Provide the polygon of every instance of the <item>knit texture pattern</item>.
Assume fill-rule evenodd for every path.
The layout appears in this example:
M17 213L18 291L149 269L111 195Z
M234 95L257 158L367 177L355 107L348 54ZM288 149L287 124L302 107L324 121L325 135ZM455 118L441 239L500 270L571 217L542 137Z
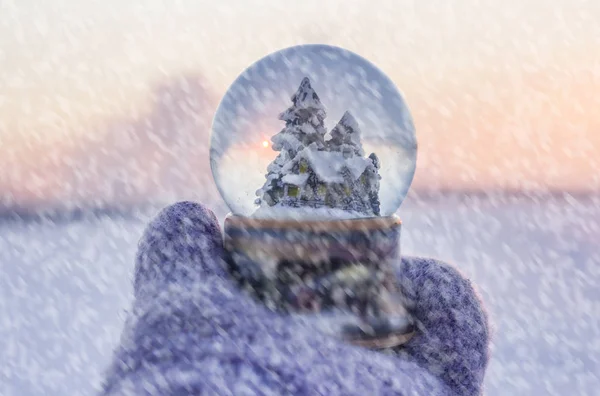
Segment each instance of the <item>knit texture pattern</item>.
M477 395L482 393L482 382L488 359L488 322L480 301L469 281L452 267L431 259L407 258L398 263L397 270L405 304L417 322L417 334L409 343L395 351L383 353L349 345L315 331L302 317L286 316L270 311L237 289L225 270L221 233L215 214L198 203L182 202L164 209L148 226L139 244L135 270L133 306L128 316L119 346L106 376L102 394L111 395L389 395Z

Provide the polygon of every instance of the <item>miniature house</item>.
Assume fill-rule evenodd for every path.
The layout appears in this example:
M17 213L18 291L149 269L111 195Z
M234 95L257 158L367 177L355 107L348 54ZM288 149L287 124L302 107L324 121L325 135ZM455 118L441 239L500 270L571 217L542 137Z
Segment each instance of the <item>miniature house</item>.
M300 151L285 169L286 173L281 179L281 195L280 202L287 206L331 207L354 211L379 213L378 207L374 211L369 192L377 188L379 183L376 160L359 156L346 157L342 152L315 150L311 147L305 150Z

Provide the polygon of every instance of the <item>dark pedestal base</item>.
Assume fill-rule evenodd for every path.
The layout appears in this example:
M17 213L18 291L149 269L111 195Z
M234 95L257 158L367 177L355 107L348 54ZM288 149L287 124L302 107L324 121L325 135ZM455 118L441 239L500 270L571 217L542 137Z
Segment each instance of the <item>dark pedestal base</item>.
M225 219L224 244L227 251L229 268L232 274L244 288L270 308L292 314L305 314L313 318L318 318L322 329L355 344L377 349L397 346L407 341L413 333L412 321L397 297L397 285L392 267L400 258L400 240L401 222L397 216L347 220L308 221L259 219L230 215Z

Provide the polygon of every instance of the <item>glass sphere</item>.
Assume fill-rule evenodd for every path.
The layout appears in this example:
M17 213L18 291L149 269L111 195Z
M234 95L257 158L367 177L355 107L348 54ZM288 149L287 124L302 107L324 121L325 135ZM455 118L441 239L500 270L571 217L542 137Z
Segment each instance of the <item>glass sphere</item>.
M416 166L417 145L412 117L402 96L392 81L379 69L361 56L338 47L323 45L301 45L284 49L266 56L250 66L229 87L219 106L213 121L211 138L210 159L214 179L223 198L234 214L251 217L288 216L293 217L301 211L303 218L348 218L392 215L396 212L407 194Z

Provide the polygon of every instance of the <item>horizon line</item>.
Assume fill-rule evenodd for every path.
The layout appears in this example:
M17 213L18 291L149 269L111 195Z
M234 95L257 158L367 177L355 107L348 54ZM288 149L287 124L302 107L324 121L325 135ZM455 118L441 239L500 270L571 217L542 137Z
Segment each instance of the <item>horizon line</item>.
M71 220L91 216L107 214L126 217L139 215L151 211L155 211L170 204L157 201L138 202L108 202L100 204L93 204L85 203L71 207L54 203L50 203L43 205L22 205L0 206L0 220L21 219L38 219ZM422 188L418 189L411 189L403 203L409 202L415 199L432 202L438 201L446 197L456 200L456 198L490 198L496 196L510 198L545 199L550 198L584 200L596 197L600 198L600 191L577 189L572 190L534 189L530 190L518 189L451 189L445 188L435 189ZM228 209L224 202L212 202L212 210ZM204 203L198 199L198 203ZM180 202L176 200L171 203Z

